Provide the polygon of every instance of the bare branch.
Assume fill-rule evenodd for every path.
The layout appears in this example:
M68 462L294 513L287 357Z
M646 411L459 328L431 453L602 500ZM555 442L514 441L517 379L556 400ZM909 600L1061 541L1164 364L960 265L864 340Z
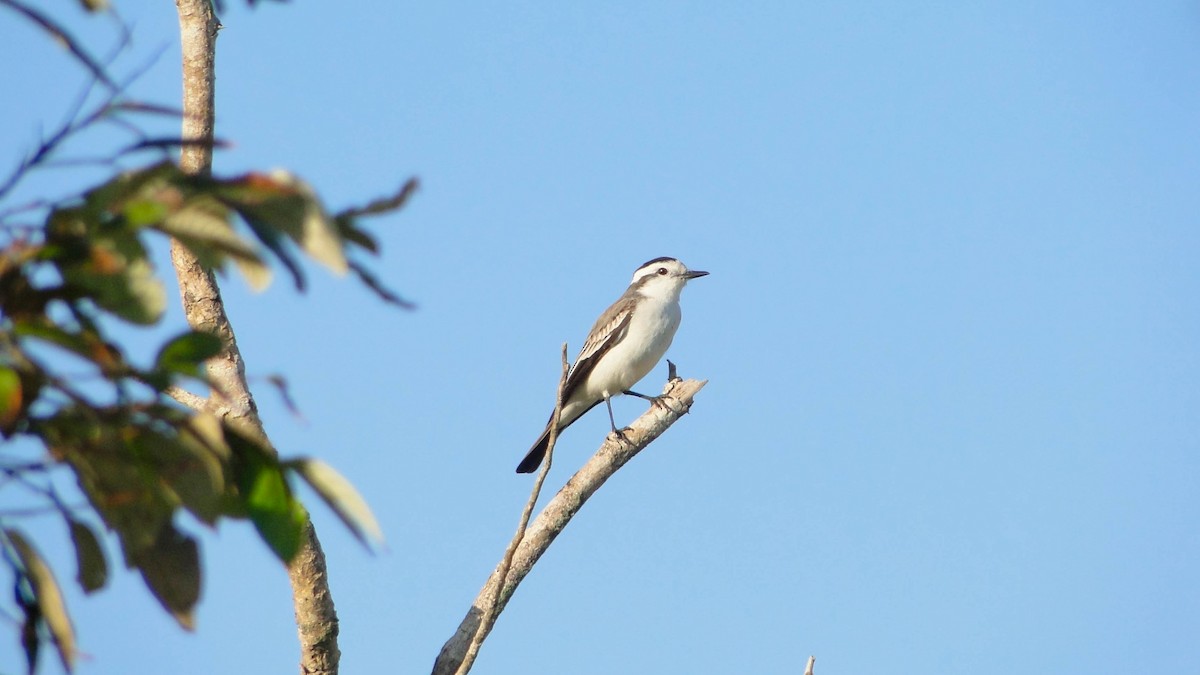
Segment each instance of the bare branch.
M305 530L305 540L296 556L288 566L288 573L292 588L296 625L301 648L300 672L304 675L335 675L339 672L340 652L338 641L340 627L330 590L325 556L311 521Z
M624 432L624 439L610 434L595 454L564 486L539 514L527 531L514 553L510 570L502 576L500 566L490 576L455 633L444 645L434 665L433 675L463 675L459 668L489 608L494 604L496 614L502 611L520 583L586 501L619 469L689 411L695 396L706 385L706 381L672 379L668 381L659 400Z
M266 377L266 381L274 387L282 402L290 414L300 422L306 422L306 418L294 399L291 394L289 385L287 379L283 376L279 374L273 374Z

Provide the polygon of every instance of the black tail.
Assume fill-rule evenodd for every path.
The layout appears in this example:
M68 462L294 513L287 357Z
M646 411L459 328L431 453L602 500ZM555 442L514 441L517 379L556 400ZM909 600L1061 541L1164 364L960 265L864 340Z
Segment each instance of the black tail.
M536 471L542 462L547 450L549 438L550 427L548 424L545 429L516 469L516 473L532 473Z
M550 422L553 418L553 413L545 429L516 469L516 473L534 473L541 464L548 448L550 428ZM597 405L598 401L563 424L560 423L560 433Z

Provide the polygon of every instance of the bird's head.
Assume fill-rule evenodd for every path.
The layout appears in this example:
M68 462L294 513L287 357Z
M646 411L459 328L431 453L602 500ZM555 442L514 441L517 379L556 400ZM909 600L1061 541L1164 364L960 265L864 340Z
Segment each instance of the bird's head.
M689 280L707 275L709 272L689 270L683 263L676 259L668 257L660 257L649 261L641 265L634 273L631 285L639 294L647 297L670 298L677 298L683 288Z

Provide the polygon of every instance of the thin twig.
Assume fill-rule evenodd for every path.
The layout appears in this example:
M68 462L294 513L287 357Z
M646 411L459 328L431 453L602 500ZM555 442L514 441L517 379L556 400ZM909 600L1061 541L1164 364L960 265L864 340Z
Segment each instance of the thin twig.
M103 63L88 55L69 34L49 17L17 0L0 0L0 6L8 6L44 29L56 40L65 45L72 54L93 74L69 108L65 119L48 137L44 137L34 151L21 159L0 185L0 199L4 198L32 169L56 166L86 165L95 161L89 158L49 161L50 157L71 137L102 121L121 122L117 118L122 110L137 111L144 108L152 111L155 107L121 100L127 89L153 66L166 50L166 43L120 81L115 81L106 68L130 45L130 33L127 26L118 18L119 39L111 54ZM101 83L108 89L102 100L84 116L84 111L97 83ZM126 128L140 141L146 140L146 135L135 128ZM116 157L127 153L118 151Z
M395 195L374 200L365 206L345 209L334 216L338 219L347 218L356 218L364 216L378 215L402 208L419 186L419 181L415 178L409 178Z
M43 199L37 199L27 203L8 208L0 211L0 222L19 214L46 209L52 206L52 203Z
M117 90L123 93L146 73L165 55L171 46L169 42L164 41L147 57L143 60L141 64L133 68L119 83ZM123 31L122 39L109 59L114 60L118 54L128 46L130 36L124 23L118 22Z
M44 162L41 166L48 169L57 169L83 167L119 167L120 165L117 158L108 156L102 157L78 157Z
M169 386L163 393L183 405L191 409L198 411L202 411L207 409L211 399L196 394L178 386Z
M75 57L92 75L94 79L104 84L110 89L119 89L118 85L109 77L103 66L87 53L63 27L39 11L16 0L0 0L0 5L5 5L22 14L45 30L57 41L69 50Z
M9 464L9 463L0 464L0 473L33 472L40 472L49 471L58 464L52 464L48 461L39 460L30 462L16 463Z
M544 462L532 488L530 497L522 512L517 530L505 552L496 574L501 580L506 580L517 548L523 539L533 510L540 495L541 489L551 467L554 447L558 436L558 422L561 415L564 391L569 371L568 346L564 341L562 348L562 369L556 395L554 410L549 427L550 431ZM500 605L500 594L497 593L481 618L479 626L457 671L457 675L466 675L471 669L483 642L494 626Z
M354 260L348 260L349 269L356 274L363 283L385 301L401 308L410 310L415 309L416 305L383 286L379 279L362 264Z
M0 199L4 198L30 171L44 164L55 151L72 136L104 119L109 113L109 106L120 97L122 92L121 88L110 88L105 98L87 116L81 116L96 80L91 80L85 86L70 108L65 120L48 138L44 138L33 152L20 160L0 186ZM12 0L0 0L1 4Z

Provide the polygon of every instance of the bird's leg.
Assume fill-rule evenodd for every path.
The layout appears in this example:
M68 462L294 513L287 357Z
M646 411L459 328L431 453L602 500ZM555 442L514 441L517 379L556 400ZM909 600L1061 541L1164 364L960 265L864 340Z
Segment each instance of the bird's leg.
M610 425L612 429L612 433L623 440L627 440L623 432L616 427L615 420L611 406L610 397L606 395L604 398L610 419Z
M669 410L672 408L664 400L664 396L650 396L629 390L624 390L624 394L644 399L651 402L651 405ZM676 365L668 359L668 380L672 381L680 379L677 374Z
M669 406L663 401L663 397L659 396L650 396L629 390L625 390L624 394L644 399L651 402L652 405L664 408L669 410Z

